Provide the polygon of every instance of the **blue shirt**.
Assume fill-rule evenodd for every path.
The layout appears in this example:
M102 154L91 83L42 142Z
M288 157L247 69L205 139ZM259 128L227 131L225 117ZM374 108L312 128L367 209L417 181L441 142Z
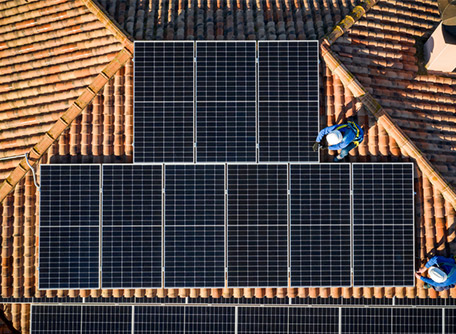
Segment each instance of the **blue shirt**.
M332 145L328 147L331 150L337 150L342 149L346 147L352 143L356 138L356 134L350 126L340 127L344 124L339 124L327 127L320 131L318 136L316 140L318 143L322 140L324 136L335 130L340 131L344 139L339 143L335 145ZM364 134L362 129L358 126L360 132L359 137L360 137L360 143L363 139Z
M445 287L456 283L456 264L454 258L448 258L441 256L435 256L426 263L425 268L429 268L434 265L438 264L439 268L443 270L448 276L446 280L442 283L438 283L429 278L420 276L421 280L435 287Z

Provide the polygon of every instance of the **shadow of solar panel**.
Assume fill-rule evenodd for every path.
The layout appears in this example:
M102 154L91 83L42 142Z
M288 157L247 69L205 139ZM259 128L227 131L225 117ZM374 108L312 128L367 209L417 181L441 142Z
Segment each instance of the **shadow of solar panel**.
M353 244L354 286L414 286L414 215L413 192L413 163L395 163L393 164L353 164Z
M290 239L291 286L351 286L350 267L350 230L351 226L350 201L350 166L346 164L319 164L317 165L291 165L290 169L291 177L291 195L290 204L291 208L290 215L291 220Z
M134 330L135 334L147 334L178 333L185 333L184 327L185 325L184 319L185 315L185 307L177 306L135 306L135 319Z
M30 332L33 334L59 334L63 333L68 334L80 334L82 326L81 322L82 314L82 306L57 306L35 305L31 305Z
M342 328L341 333L346 334L356 334L363 333L380 334L391 333L392 327L392 308L342 308L342 318L341 324Z
M161 287L161 279L162 187L162 166L142 165L117 165L103 165L103 210L102 215L103 219L102 232L102 288L144 288Z
M134 81L134 162L193 162L193 42L135 42Z
M228 172L228 287L272 287L287 286L287 165L228 165Z
M132 306L84 306L82 310L82 328L81 333L106 334L131 334L133 329L132 320Z
M100 205L100 165L41 165L40 210L39 284L39 289L62 289L99 288L99 233L100 219L99 215Z
M443 318L442 309L427 309L413 308L405 309L393 308L392 313L393 318L392 320L393 324L392 329L392 333L409 334L419 333L434 334L438 334L443 333Z
M258 41L259 51L258 80L259 102L258 111L259 161L290 162L319 162L318 152L313 152L312 145L319 130L318 117L318 41Z
M256 161L256 67L255 61L256 53L256 45L254 41L242 42L198 42L196 44L196 100L197 161L202 162L234 161L238 162L251 161Z
M224 237L225 233L224 226L224 200L225 174L223 165L212 166L208 165L185 165L181 166L165 166L166 182L165 205L165 287L224 287Z

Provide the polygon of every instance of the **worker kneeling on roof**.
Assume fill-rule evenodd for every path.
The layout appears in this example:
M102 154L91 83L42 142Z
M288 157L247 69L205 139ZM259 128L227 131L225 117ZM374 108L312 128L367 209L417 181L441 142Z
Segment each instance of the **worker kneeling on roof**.
M335 157L333 161L338 162L344 159L352 149L358 146L363 141L364 133L361 127L349 118L346 124L333 125L321 130L313 146L314 152L320 148L328 148L331 150L341 150L340 154Z
M418 270L415 275L418 279L419 278L427 284L426 288L433 287L437 291L441 291L450 289L455 287L456 281L456 264L454 258L448 258L441 256L435 256L429 260L424 267ZM428 269L428 274L430 278L424 277L421 274L425 272Z

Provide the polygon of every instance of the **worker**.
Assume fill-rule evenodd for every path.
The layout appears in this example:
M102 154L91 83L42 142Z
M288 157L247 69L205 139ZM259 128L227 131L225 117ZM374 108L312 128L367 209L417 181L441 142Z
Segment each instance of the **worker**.
M364 133L361 127L350 117L347 122L348 123L330 126L320 131L316 140L313 146L313 150L316 151L321 148L328 148L331 150L342 150L334 159L334 162L338 162L344 159L352 149L358 146L363 141Z
M426 288L433 287L437 291L441 291L450 289L455 287L456 281L456 263L454 258L448 258L441 256L434 256L426 263L425 267L418 270L415 274L415 276L423 281L427 284ZM430 278L424 277L423 278L422 274L427 271Z

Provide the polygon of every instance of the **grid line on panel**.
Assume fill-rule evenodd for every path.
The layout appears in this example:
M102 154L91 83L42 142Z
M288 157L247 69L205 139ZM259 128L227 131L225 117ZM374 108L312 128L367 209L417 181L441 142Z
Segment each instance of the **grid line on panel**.
M256 130L255 117L256 100L255 85L256 80L255 63L255 42L196 42L197 61L196 82L196 100L197 162L223 162L227 161L234 162L256 162L256 143L255 134Z
M318 80L318 41L290 41L264 42L260 41L258 51L259 56L258 75L259 161L292 162L319 162L319 152L312 152L312 146L319 129L318 103L319 99Z
M166 178L165 207L165 287L224 287L224 204L225 170L224 165L187 165L173 166L167 165L165 169Z
M135 42L135 60L134 65L135 69L134 88L134 158L135 162L193 162L193 71L193 42L174 42L170 43L160 42Z
M99 231L100 219L99 215L100 205L100 165L41 165L40 207L40 236L39 259L39 289L66 289L99 288Z
M158 165L117 165L103 165L103 202L102 251L102 288L146 288L161 287L161 228L162 202L161 198L162 188L162 167Z
M234 307L215 307L211 306L205 307L191 307L186 307L185 314L185 334L210 334L214 333L221 334L231 334L235 332L235 314Z
M76 306L38 305L32 305L31 310L31 315L30 332L33 334L80 334L82 329L82 306Z
M302 286L316 286L320 287L339 286L350 286L350 229L351 225L350 208L350 166L346 164L322 164L314 165L310 164L298 165L291 164L290 168L291 174L290 222L291 246L290 254L291 268L291 286L297 287Z
M228 287L262 287L287 286L287 169L287 165L228 165Z
M175 306L135 306L135 334L159 334L184 333L185 307Z
M352 165L353 175L353 243L354 286L414 286L414 226L413 181L413 164L393 163L395 164L356 164Z

